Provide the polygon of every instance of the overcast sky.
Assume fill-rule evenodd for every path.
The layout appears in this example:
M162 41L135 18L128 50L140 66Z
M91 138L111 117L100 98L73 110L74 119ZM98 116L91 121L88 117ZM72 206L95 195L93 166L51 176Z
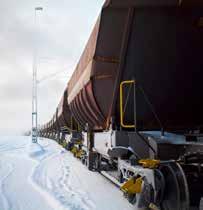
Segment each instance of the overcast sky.
M43 81L39 84L38 91L39 97L38 101L39 113L39 123L41 124L49 120L53 114L65 88L69 78L75 67L84 48L99 13L104 0L11 0L0 0L0 80L0 135L13 135L20 134L30 129L31 125L32 74L33 52L34 45L38 47L38 79L49 78ZM34 8L38 6L43 6L43 12L37 14L38 26L36 29L34 22ZM63 72L54 77L49 76L56 72Z

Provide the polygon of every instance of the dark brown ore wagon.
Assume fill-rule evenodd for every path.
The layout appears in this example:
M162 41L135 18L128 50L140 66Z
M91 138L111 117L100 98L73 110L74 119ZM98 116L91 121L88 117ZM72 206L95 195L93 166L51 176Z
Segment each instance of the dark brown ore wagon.
M71 115L67 101L67 90L65 90L63 95L57 108L57 119L59 126L62 130L67 130L71 128L71 124L72 118L71 120Z
M202 1L191 1L187 0L182 2L173 0L163 1L132 0L124 1L114 0L116 1L107 1L96 24L85 49L71 79L68 84L68 101L71 111L80 124L84 127L87 122L94 130L107 129L113 120L114 126L120 127L120 101L119 86L122 81L127 80L135 80L136 95L130 89L133 84L125 85L123 100L125 104L124 122L128 124L134 124L134 116L132 112L134 108L133 102L136 97L136 115L137 129L142 130L162 129L169 130L192 130L202 125L203 111L202 107L203 97L203 73L202 69L203 65L202 52L203 47L202 6Z

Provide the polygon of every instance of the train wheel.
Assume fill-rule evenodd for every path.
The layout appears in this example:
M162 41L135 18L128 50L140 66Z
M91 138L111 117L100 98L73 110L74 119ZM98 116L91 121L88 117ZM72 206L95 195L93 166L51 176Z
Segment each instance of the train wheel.
M95 169L96 171L100 171L101 169L101 156L98 152L96 155L95 162Z
M172 162L160 166L160 170L162 173L164 177L165 181L165 186L163 198L161 205L161 209L164 210L189 210L189 192L187 183L185 175L181 167L178 163L174 162Z
M89 152L88 155L87 160L87 164L88 170L93 171L94 167L94 165L95 157L93 152Z

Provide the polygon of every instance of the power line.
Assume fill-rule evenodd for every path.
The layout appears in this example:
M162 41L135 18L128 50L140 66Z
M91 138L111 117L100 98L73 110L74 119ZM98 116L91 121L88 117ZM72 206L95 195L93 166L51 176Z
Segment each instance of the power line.
M46 80L54 78L63 73L66 73L68 71L66 70L61 70L63 71L58 71L54 73L48 75L44 77L37 81L38 84ZM66 77L71 77L71 75L69 75Z

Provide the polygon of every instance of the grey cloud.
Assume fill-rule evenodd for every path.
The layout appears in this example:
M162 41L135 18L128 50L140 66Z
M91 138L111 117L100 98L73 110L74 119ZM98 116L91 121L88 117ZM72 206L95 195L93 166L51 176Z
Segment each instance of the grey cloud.
M0 113L1 117L0 124L0 134L18 134L26 130L30 129L31 123L31 100L33 50L36 45L38 49L38 77L42 78L59 71L64 70L65 72L54 78L49 79L38 86L39 97L39 122L42 123L47 121L53 114L60 99L62 93L66 86L68 79L72 72L83 50L90 33L104 0L90 0L86 1L82 0L77 0L73 1L67 0L43 0L39 1L31 0L9 0L5 1L1 0L0 3L0 91ZM34 24L34 6L42 5L45 9L39 17L40 19L40 27L36 28Z

